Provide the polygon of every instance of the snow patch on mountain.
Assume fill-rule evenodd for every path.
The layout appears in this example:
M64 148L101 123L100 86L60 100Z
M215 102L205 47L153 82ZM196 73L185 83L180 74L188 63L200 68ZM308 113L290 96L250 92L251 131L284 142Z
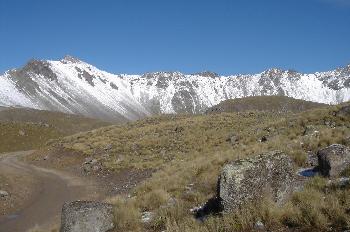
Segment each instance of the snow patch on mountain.
M3 106L24 106L32 108L40 108L34 104L21 92L16 87L14 82L9 78L8 73L6 73L2 76L0 76L0 105Z

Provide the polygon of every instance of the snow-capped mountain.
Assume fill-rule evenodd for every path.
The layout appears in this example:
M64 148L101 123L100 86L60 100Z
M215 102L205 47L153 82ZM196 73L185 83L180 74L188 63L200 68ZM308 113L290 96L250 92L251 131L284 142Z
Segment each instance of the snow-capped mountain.
M243 75L221 76L211 72L204 72L190 75L186 75L179 72L163 72L149 73L142 75L115 75L102 71L91 65L70 56L58 61L42 61L34 60L27 63L23 68L8 71L0 77L0 106L17 106L79 114L91 117L114 121L115 120L133 120L157 113L197 113L204 112L207 108L217 104L224 100L249 96L272 95L282 95L300 99L322 103L335 104L350 100L350 65L331 71L312 74L304 74L292 71L285 71L277 69L271 69L255 75Z

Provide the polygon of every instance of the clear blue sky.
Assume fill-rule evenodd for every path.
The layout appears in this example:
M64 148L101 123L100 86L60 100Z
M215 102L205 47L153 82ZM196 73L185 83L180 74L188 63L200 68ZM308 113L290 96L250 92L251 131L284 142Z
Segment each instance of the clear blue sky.
M255 73L271 67L289 68L304 72L310 72L327 70L350 63L350 0L138 0L0 0L0 74L8 69L23 66L30 58L45 59L60 59L67 54L80 58L104 70L115 73L141 73L149 71L172 71L176 70L189 73L205 70L210 70L222 74Z

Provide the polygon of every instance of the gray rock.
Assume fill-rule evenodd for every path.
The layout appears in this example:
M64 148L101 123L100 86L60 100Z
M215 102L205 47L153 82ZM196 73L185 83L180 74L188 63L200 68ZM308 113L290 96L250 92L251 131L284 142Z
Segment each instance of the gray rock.
M350 136L347 137L343 139L345 140L343 141L344 143L344 145L349 146L350 146Z
M338 116L342 118L346 118L350 117L350 105L346 106L344 106L341 108L339 110L336 114L336 116Z
M61 227L60 232L105 232L109 231L113 229L115 225L114 226L113 206L109 204L105 203L94 202L88 201L74 201L76 202L66 203L63 205L61 219Z
M235 161L229 164L225 165L219 178L218 195L220 199L222 208L224 212L231 212L236 210L243 205L248 202L260 199L267 194L277 203L283 203L293 190L296 177L293 163L289 156L279 151L274 151L251 158Z
M329 127L334 128L336 127L336 123L333 121L329 120L325 120L324 122L324 126L325 125Z
M258 231L266 231L266 230L265 226L261 220L258 220L254 225L254 229Z
M9 196L9 193L7 191L1 190L0 191L0 198L5 198Z
M322 175L326 177L336 177L340 175L342 171L343 171L350 166L350 149L347 147L343 145L337 144L333 144L323 149L319 150L317 154L318 158L318 169L321 174Z
M145 211L147 212L143 212L141 215L141 221L144 223L150 223L153 219L155 215L153 212Z
M235 145L239 143L240 138L239 136L234 134L230 134L226 140L226 141L231 143L231 145Z
M311 125L308 125L304 127L303 136L311 135L312 136L316 135L318 132L317 128L315 126Z
M318 158L316 153L310 151L307 153L306 164L309 167L314 167L318 166Z
M102 164L96 159L94 159L90 157L88 158L86 158L84 163L82 164L82 168L85 173L88 173L94 171L92 172L96 172L102 170Z
M109 144L105 146L104 150L107 151L111 150L113 147L113 145L111 144Z
M349 186L350 184L350 178L346 177L342 177L338 179L338 185L341 187Z
M89 165L84 164L82 167L83 171L86 173L88 173L92 171L92 167L93 166Z
M18 134L21 136L25 136L26 134L23 130L19 130Z

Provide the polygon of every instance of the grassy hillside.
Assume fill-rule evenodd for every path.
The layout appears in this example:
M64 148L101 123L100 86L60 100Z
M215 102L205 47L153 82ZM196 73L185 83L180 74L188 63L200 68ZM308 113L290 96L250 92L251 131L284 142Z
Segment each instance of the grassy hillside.
M212 216L204 223L198 223L189 210L202 204L215 195L218 175L223 165L227 162L273 150L281 150L290 155L299 167L306 166L307 152L319 149L334 143L349 144L350 129L350 117L336 116L340 106L329 106L295 114L282 112L278 113L261 111L225 113L202 115L173 115L154 117L123 125L115 125L62 138L50 147L53 151L57 147L95 157L107 168L116 172L123 169L154 169L152 177L136 187L130 197L119 196L111 200L116 206L117 227L119 231L233 231L252 231L256 220L261 220L270 231L311 231L344 230L350 226L350 188L329 189L324 178L314 178L302 192L295 194L285 207L279 208L267 200L256 206L248 206L236 214L231 214L220 217ZM144 224L140 222L141 212L152 211L156 215L152 223ZM265 142L260 142L263 137L267 138ZM237 137L232 143L231 136Z
M68 149L82 152L88 156L94 155L98 156L104 153L106 147L111 147L108 152L111 155L103 161L106 167L117 170L126 168L149 169L159 169L165 164L173 160L191 159L194 154L211 154L219 150L224 150L231 149L232 145L226 141L230 134L243 131L249 134L254 134L256 125L262 125L271 120L278 120L273 113L262 113L256 114L243 113L239 114L221 114L208 116L206 115L170 115L153 117L123 125L115 125L88 132L76 134L62 139L59 144L65 148Z
M300 112L311 109L323 107L328 106L324 104L307 101L292 98L284 96L258 96L254 97L250 97L233 99L224 101L208 109L207 113L235 112L258 111L270 111L282 113L291 112L295 113Z
M86 131L105 126L110 124L98 120L85 118L80 116L67 114L56 112L43 111L30 109L8 108L0 110L0 153L5 152L21 150L27 150L41 147L44 144L51 139L55 139L82 131Z

